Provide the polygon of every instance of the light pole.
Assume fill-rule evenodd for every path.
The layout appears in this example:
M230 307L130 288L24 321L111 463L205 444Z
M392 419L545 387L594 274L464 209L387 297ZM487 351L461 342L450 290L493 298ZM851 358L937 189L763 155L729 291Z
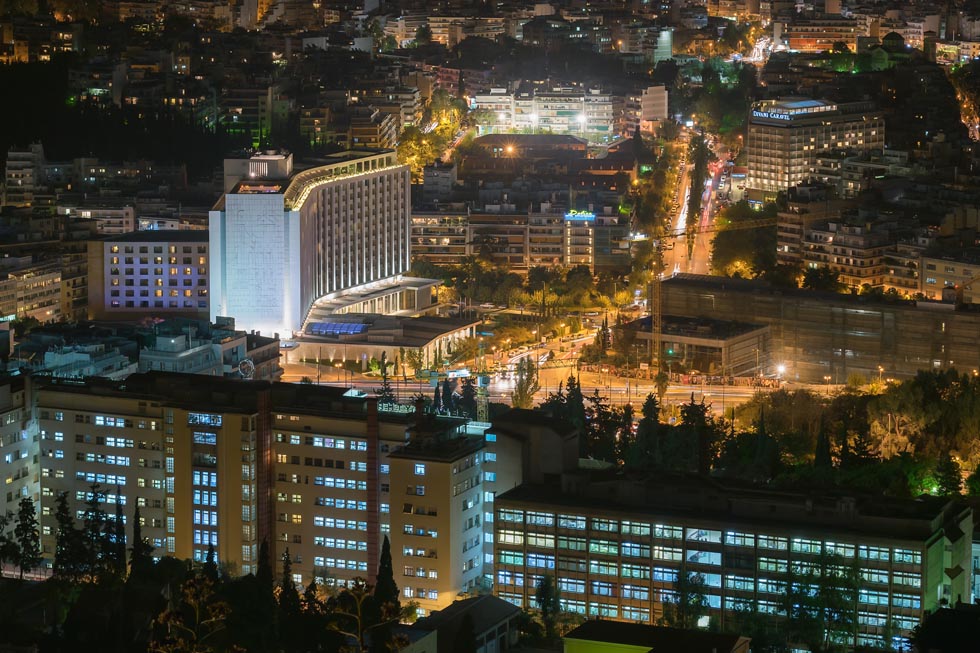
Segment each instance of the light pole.
M825 382L827 394L829 395L830 390L829 389L830 382L831 380L831 376L829 375L825 375L824 374L823 379Z
M878 376L879 386L881 385L882 379L882 374L884 369L882 365L878 365L877 370L878 368Z

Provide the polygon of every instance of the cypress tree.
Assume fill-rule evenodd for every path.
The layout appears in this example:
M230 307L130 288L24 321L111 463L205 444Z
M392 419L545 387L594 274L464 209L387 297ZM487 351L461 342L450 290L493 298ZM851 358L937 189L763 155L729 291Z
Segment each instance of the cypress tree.
M17 544L17 561L21 580L25 573L31 571L37 567L41 560L40 537L35 505L33 499L29 497L22 497L18 507L17 520L14 532Z
M145 573L152 565L152 553L153 547L143 539L141 531L141 516L139 504L137 504L134 511L133 520L133 536L132 545L130 551L130 570L132 575L139 576Z
M264 538L260 546L258 564L256 575L257 580L258 580L263 591L271 590L273 583L273 574L270 562L269 546L267 540Z
M824 418L821 416L817 437L815 450L814 465L819 469L830 469L832 466L832 462L830 442L828 434L826 432Z
M386 534L383 541L374 593L374 597L383 610L389 611L389 604L392 618L396 618L400 612L400 604L398 590L394 577L393 566L389 539Z

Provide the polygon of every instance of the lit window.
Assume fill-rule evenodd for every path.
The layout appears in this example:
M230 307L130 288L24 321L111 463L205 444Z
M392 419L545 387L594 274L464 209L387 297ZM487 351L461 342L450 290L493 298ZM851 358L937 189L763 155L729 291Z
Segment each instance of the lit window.
M416 475L424 476L426 473L426 468L425 464L416 463L414 469L415 476Z

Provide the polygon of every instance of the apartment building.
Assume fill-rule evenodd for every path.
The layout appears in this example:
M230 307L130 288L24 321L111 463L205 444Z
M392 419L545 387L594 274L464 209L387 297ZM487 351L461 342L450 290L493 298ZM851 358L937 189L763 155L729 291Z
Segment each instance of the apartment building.
M3 480L3 500L0 504L0 513L16 512L19 500L24 497L36 496L38 480L35 467L39 450L38 440L29 428L31 412L30 407L26 400L25 379L21 377L8 377L0 383L0 459L3 465L3 471L0 476Z
M749 118L747 149L748 167L747 186L752 199L769 199L779 192L806 181L816 174L818 157L834 149L851 149L856 151L881 150L884 146L885 123L883 114L869 102L837 103L814 99L792 98L778 101L767 100L755 104Z
M376 399L338 387L241 381L159 371L131 375L124 381L37 378L32 383L33 411L25 405L25 382L0 385L0 474L6 481L6 504L10 508L22 495L38 500L45 566L53 562L56 526L54 521L55 500L64 491L78 519L93 491L104 492L108 513L120 504L131 537L133 507L140 506L143 534L156 547L156 554L204 561L209 545L233 574L256 571L258 548L265 539L277 560L288 551L293 562L294 581L306 585L315 577L326 585L345 586L356 578L371 578L375 574L383 536L390 532L393 552L422 548L416 531L406 534L407 514L416 514L414 506L449 522L431 529L443 534L428 547L440 552L437 573L439 599L429 605L447 605L466 587L473 588L483 570L482 470L483 426L466 431L463 419L431 417L428 428L465 437L460 451L469 452L443 465L433 460L424 481L430 488L423 507L416 498L407 499L405 476L414 475L404 455L395 461L391 452L410 444L421 417L413 408L378 410ZM470 568L463 570L463 536L476 545L466 557ZM389 528L393 502L399 515L394 529ZM413 503L413 513L404 513L404 504Z
M391 528L401 546L392 547L393 568L404 599L417 601L424 615L447 607L463 592L474 590L479 586L483 573L483 473L484 443L482 438L470 438L451 431L426 432L415 429L411 442L389 454L390 466Z
M856 290L865 285L881 287L884 281L886 252L890 249L891 239L890 234L895 224L869 222L851 223L844 219L823 223L811 225L804 233L803 263L806 268L826 267L837 272L841 284Z
M664 604L674 599L678 575L695 572L706 584L707 612L722 628L734 612L748 609L779 618L787 581L793 575L817 573L824 567L857 567L860 578L854 645L883 646L892 626L905 635L942 602L969 596L973 517L971 508L947 499L918 500L858 499L846 496L817 496L741 488L706 479L674 477L642 482L622 480L525 485L495 498L495 594L521 607L532 606L537 581L545 574L555 575L563 609L588 617L653 624L662 616Z
M778 25L776 29L777 42L781 40L791 51L817 53L833 50L835 44L839 42L845 43L851 51L855 50L858 36L866 35L866 30L855 19L838 15L818 15L810 17L795 16L792 21Z
M474 109L486 109L487 123L479 125L480 133L515 131L525 133L547 132L574 135L594 141L607 141L616 135L616 127L623 109L623 99L598 89L582 89L570 87L554 87L512 93L502 88L492 88L489 93L479 93L474 95L471 103Z
M208 317L210 307L210 261L208 232L191 230L175 231L165 230L132 232L98 241L90 241L88 248L88 319L131 319L144 317L148 314L160 316Z
M586 265L596 272L628 266L629 248L629 226L621 223L611 208L606 214L586 211L548 212L524 214L429 213L415 212L412 217L412 255L439 264L455 264L461 257L473 255L487 257L513 271L527 271L530 267L560 265L569 266Z
M25 259L8 259L14 264L12 268L5 269L0 265L0 317L9 320L32 317L43 323L59 320L62 313L62 267L59 261L35 264L30 263L30 256Z

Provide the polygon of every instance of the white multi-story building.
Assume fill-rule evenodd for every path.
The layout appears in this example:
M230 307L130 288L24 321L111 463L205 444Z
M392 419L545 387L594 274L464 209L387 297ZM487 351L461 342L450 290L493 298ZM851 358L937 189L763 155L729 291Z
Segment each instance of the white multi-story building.
M816 173L816 162L819 157L834 150L881 150L885 143L885 121L882 112L869 102L839 104L822 100L799 98L789 98L778 101L768 100L754 104L749 119L747 145L748 169L747 187L751 190L771 195L805 181Z
M622 99L596 89L585 90L576 88L562 87L548 90L512 93L502 88L494 88L487 94L476 94L473 99L473 108L486 110L485 123L479 125L481 133L504 132L516 131L530 133L548 132L577 135L595 141L608 140L616 135L617 113L622 111Z
M415 309L414 302L391 282L409 268L410 182L409 167L399 164L393 150L343 152L330 157L330 163L294 173L290 155L278 155L283 160L263 166L276 176L253 168L224 196L210 213L212 317L231 316L246 328L280 332L300 330L312 305L319 299L330 299L345 292L371 293L374 284L387 282L382 313Z
M204 231L164 231L133 232L105 240L89 242L88 255L89 287L89 318L94 319L125 319L149 315L203 317L208 316L210 264L208 236Z

